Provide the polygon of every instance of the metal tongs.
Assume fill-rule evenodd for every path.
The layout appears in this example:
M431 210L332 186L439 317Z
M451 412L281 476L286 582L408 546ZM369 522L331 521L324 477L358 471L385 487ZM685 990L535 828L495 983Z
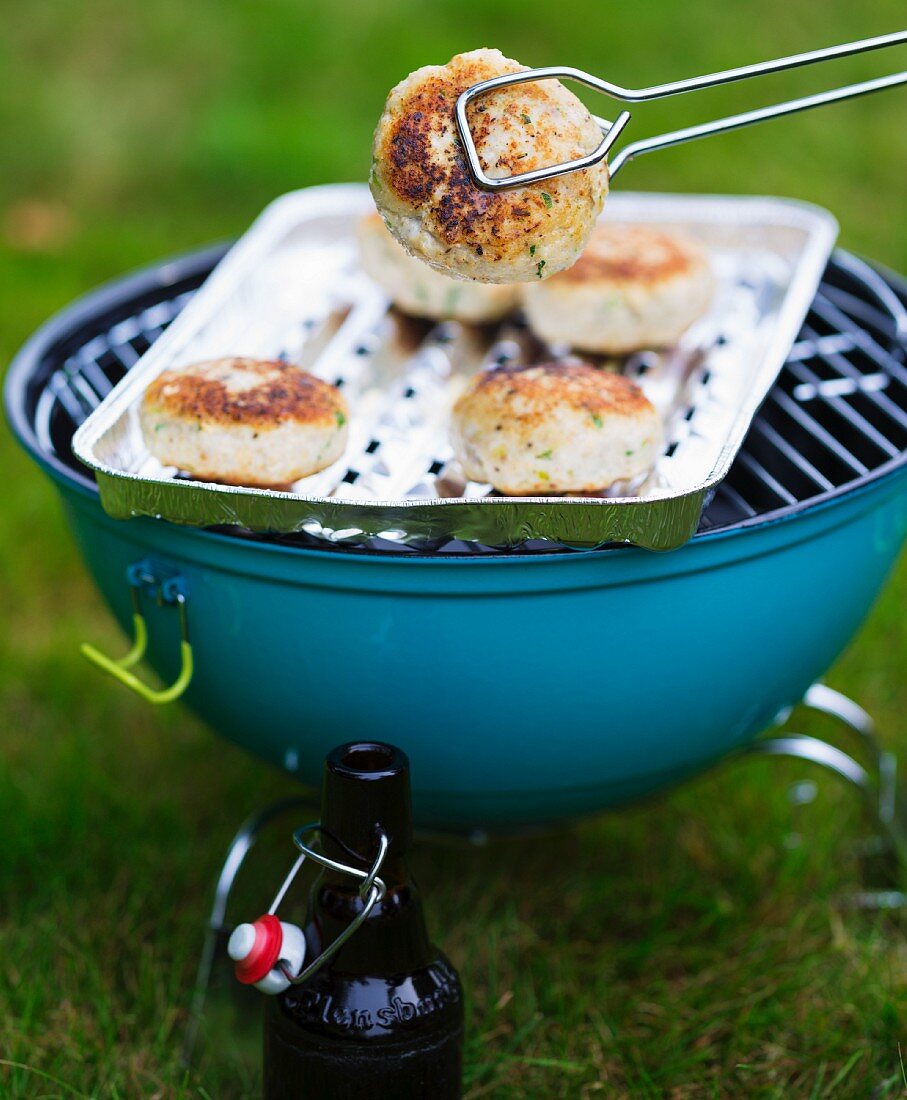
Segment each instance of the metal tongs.
M593 166L606 158L631 117L624 109L613 122L594 116L605 137L594 151L580 158L501 178L491 178L483 169L467 119L467 106L478 97L507 86L555 78L572 80L597 90L621 102L636 103L659 99L899 44L907 43L907 31L901 31L769 61L640 89L626 89L576 68L554 66L531 69L492 78L473 85L459 96L456 105L456 122L476 184L492 192L527 185ZM907 83L906 71L761 108L643 139L623 146L609 162L610 176L614 177L625 163L637 156L713 134L729 131L770 119Z

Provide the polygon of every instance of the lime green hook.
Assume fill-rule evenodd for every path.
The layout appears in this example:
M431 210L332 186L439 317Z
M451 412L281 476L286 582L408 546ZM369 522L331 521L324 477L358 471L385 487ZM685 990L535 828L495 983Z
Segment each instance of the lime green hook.
M185 607L186 596L171 582L167 587L167 602L176 602L179 610L181 633L180 649L181 661L180 671L175 681L168 687L161 689L153 689L140 680L131 670L143 657L147 648L148 634L146 622L138 607L138 589L136 584L131 584L134 638L131 648L123 658L115 659L104 654L91 644L83 643L80 648L83 655L95 666L113 677L147 702L158 705L169 703L179 698L184 692L192 679L194 668L193 652L188 636L188 627Z
M136 609L132 615L134 640L132 647L126 655L115 662L121 669L130 669L140 662L146 651L148 639L147 625L141 613ZM94 648L88 645L89 650Z
M107 656L88 643L82 643L81 651L86 658L101 670L106 672L149 703L156 704L164 704L174 701L180 697L189 685L194 669L192 647L188 641L180 641L181 668L177 679L167 688L158 690L151 688L121 663Z

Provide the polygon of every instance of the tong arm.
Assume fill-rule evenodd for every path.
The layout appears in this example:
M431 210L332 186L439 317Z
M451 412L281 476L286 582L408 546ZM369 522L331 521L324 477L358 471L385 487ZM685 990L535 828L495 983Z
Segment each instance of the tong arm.
M605 159L630 118L629 112L623 110L613 122L595 117L605 137L595 150L581 158L502 178L492 178L485 173L468 124L467 107L476 98L503 87L553 78L572 80L625 103L646 102L887 47L907 43L907 30L852 42L640 89L628 89L573 67L549 66L498 76L471 86L458 97L455 110L456 123L472 174L478 185L492 192L522 186L592 166ZM645 139L627 145L611 160L611 177L629 160L644 153L830 103L867 94L907 82L906 71L731 116Z

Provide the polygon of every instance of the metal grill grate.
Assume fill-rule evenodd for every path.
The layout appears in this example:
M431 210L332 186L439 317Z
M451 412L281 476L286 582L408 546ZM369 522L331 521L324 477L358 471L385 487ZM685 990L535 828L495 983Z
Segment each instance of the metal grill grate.
M845 253L834 254L809 315L779 380L760 412L731 471L702 517L700 533L755 522L814 502L903 458L907 445L907 311L899 294L872 268ZM86 483L91 477L71 453L72 433L182 309L217 257L209 254L210 263L196 263L194 273L166 280L167 269L161 269L156 285L118 299L115 311L100 309L49 347L28 382L25 414L37 449ZM370 550L385 549L398 553L494 553L488 548L457 542L411 548L374 540ZM325 543L308 535L263 536L228 528L223 530L239 537L324 549ZM520 553L558 550L550 544L527 544Z

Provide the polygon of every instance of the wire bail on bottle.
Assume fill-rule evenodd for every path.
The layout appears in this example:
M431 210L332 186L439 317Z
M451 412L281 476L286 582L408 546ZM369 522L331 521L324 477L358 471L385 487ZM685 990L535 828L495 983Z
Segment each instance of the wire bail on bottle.
M296 830L293 835L294 842L300 853L277 892L267 913L254 922L239 925L230 937L227 951L236 964L235 973L241 983L254 985L263 992L274 995L282 992L291 985L298 985L307 981L323 967L355 933L386 893L386 885L379 875L388 849L388 836L382 829L377 830L378 851L368 871L332 859L306 842L308 834L321 831L321 823L315 822ZM276 912L307 858L325 868L350 876L359 881L359 895L364 904L362 909L344 930L304 968L305 940L301 928L277 919Z

